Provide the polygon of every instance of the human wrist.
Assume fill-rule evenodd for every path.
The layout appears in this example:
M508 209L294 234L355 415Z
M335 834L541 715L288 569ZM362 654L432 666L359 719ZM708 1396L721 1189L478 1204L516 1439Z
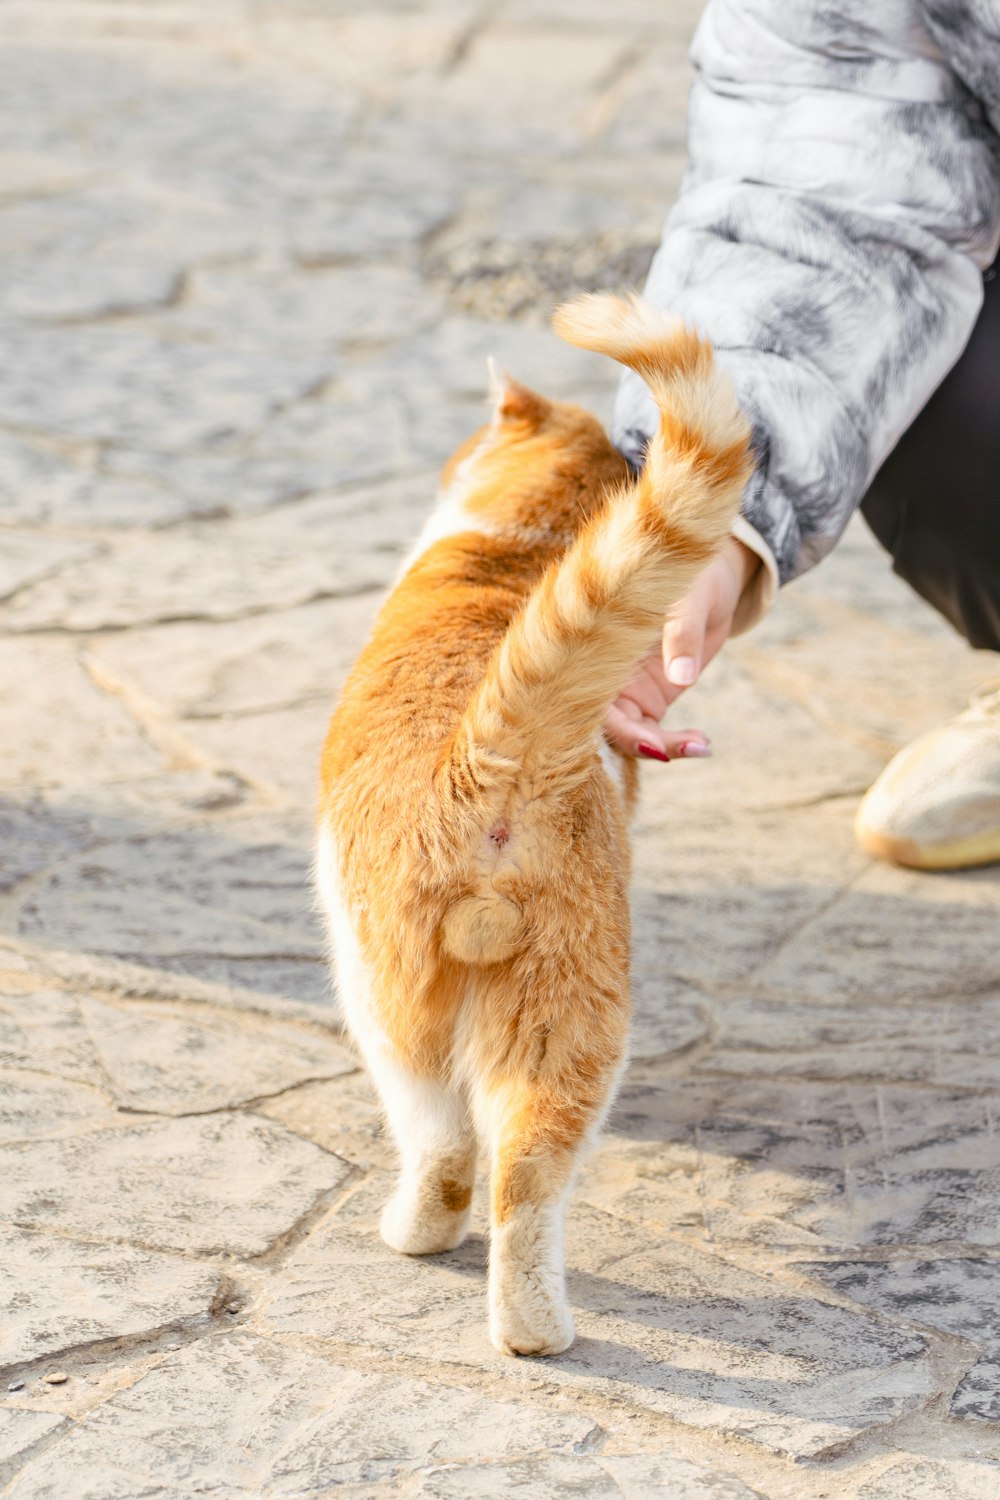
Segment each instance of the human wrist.
M760 556L736 536L729 536L723 542L720 552L731 572L737 587L737 599L743 594L762 565Z

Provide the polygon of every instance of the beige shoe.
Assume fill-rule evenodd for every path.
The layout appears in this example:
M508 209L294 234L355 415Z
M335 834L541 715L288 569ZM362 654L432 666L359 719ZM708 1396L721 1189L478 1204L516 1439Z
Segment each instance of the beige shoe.
M868 852L890 862L925 870L951 870L1000 861L1000 682L979 690L964 713L906 746L891 760L860 803L855 820L855 837Z

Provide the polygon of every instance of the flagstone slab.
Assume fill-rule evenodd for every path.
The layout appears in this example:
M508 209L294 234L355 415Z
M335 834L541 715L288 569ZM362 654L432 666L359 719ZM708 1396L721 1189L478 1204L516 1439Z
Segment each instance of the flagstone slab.
M239 1331L226 1339L206 1339L171 1356L74 1427L11 1487L9 1500L55 1500L67 1474L74 1474L74 1500L124 1500L207 1491L226 1500L283 1500L355 1485L377 1486L432 1465L498 1461L523 1454L571 1453L585 1443L595 1424L585 1416L548 1412L518 1397L497 1399L407 1376L364 1372Z
M653 981L658 971L666 991L679 980L710 993L722 986L750 990L768 973L782 949L810 920L817 919L863 869L865 861L851 839L850 821L839 802L803 809L735 807L719 800L732 778L719 749L717 761L662 766L654 764L644 771L634 838L633 881L637 967ZM759 790L762 780L759 769L749 778ZM715 787L715 805L709 805L709 783ZM773 784L763 795L773 797Z
M365 1071L360 1067L357 1072L343 1074L332 1080L307 1084L258 1105L257 1112L284 1125L288 1128L365 1170L375 1167L393 1169L397 1162L397 1152L384 1120L382 1108L374 1087Z
M357 1063L332 1036L292 1023L262 1019L234 1028L231 1014L209 1012L207 1007L136 1004L112 1005L91 999L81 1001L82 1015L119 1106L169 1115L203 1113L281 1092L314 1079L334 1077L357 1070Z
M930 996L961 996L997 990L997 934L1000 929L1000 876L995 868L942 874L920 873L875 863L842 896L802 928L755 977L776 992L839 1000L919 999Z
M61 1078L48 1077L36 1070L0 1068L0 1145L15 1141L65 1136L113 1124L115 1113L108 1096L96 1088Z
M42 1411L0 1407L0 1483L4 1483L16 1474L33 1450L55 1434L63 1423L63 1417Z
M418 1494L428 1500L544 1500L560 1500L573 1495L587 1496L589 1500L646 1500L655 1495L669 1496L671 1500L763 1500L762 1492L749 1489L742 1482L715 1469L707 1469L670 1456L642 1455L620 1456L548 1456L510 1464L466 1466L431 1471L422 1475Z
M91 648L92 657L118 678L132 683L170 713L186 721L189 733L196 734L196 723L272 713L316 700L330 708L335 693L365 640L379 602L376 594L361 600L353 598L329 600L247 620L215 623L208 632L203 625L181 622L109 635Z
M0 1232L3 1277L0 1283L0 1381L4 1368L58 1355L101 1340L126 1340L161 1330L207 1326L223 1280L221 1270L183 1258L123 1244L94 1245L60 1235L41 1234L5 1227Z
M73 647L62 639L51 637L20 642L15 651L7 641L0 653L0 696L5 702L17 704L17 712L5 715L0 728L0 791L18 807L35 801L41 793L56 791L76 799L112 782L115 786L163 775L165 759L149 742L122 704L102 691L91 680ZM58 730L69 723L73 726L72 740ZM0 623L14 602L0 607ZM69 816L79 815L79 801ZM18 597L27 597L34 591L30 588Z
M974 1459L907 1456L890 1466L879 1476L847 1492L851 1500L994 1500L1000 1485L1000 1459L984 1455Z
M635 1408L665 1415L685 1425L751 1441L773 1452L804 1457L913 1410L935 1389L924 1340L855 1314L666 1238L651 1246L634 1229L621 1231L609 1216L577 1206L571 1214L567 1241L570 1299L577 1311L578 1341L564 1355L545 1361L546 1378L558 1387L627 1401ZM525 1379L532 1362L507 1362L490 1348L485 1327L485 1270L482 1244L475 1238L452 1254L412 1260L394 1255L377 1239L377 1212L391 1182L380 1173L288 1258L262 1312L263 1327L283 1338L305 1335L387 1352L408 1351L448 1364L502 1371L512 1383Z
M358 517L352 546L346 549L335 529L337 510L321 496L251 517L193 522L191 530L155 534L128 533L110 555L79 562L55 578L22 589L3 611L10 630L58 628L85 631L174 620L231 619L261 611L304 604L318 598L359 593L386 585L396 570L397 545L386 537L386 519L376 512Z
M191 342L170 342L112 324L96 328L81 324L57 328L38 326L22 331L15 326L7 333L7 355L0 378L0 422L88 441L154 441L159 448L176 448L223 433L248 431L260 423L275 404L299 398L332 372L328 359L308 352L237 350ZM53 367L61 368L62 378L54 382L49 376Z
M61 865L33 887L20 907L19 932L27 940L161 962L171 959L318 959L321 955L320 929L310 910L310 875L307 851L274 836L266 842L259 822L187 829L107 843Z
M792 998L729 998L716 1000L713 1011L718 1025L713 1045L698 1067L705 1071L748 1075L922 1083L1000 1092L1000 983L996 995L961 995L886 1004L860 998L845 1003L832 998L804 1003Z
M950 1411L953 1418L995 1423L1000 1422L1000 1263L988 1259L955 1258L928 1260L894 1260L890 1262L827 1262L803 1267L820 1282L861 1305L966 1340L971 1348L980 1351L958 1384L951 1399Z
M996 1247L1000 1217L1000 1141L992 1098L945 1090L727 1077L701 1080L670 1078L627 1081L609 1123L610 1167L593 1187L601 1206L651 1224L687 1223L704 1243L782 1248L964 1247L968 1250ZM620 1180L613 1165L621 1154Z
M52 1232L100 1244L124 1243L151 1249L248 1256L261 1255L350 1175L349 1165L268 1120L237 1114L149 1122L95 1132L73 1139L6 1146L0 1158L0 1217L18 1228Z
M3 552L0 556L0 600L6 599L33 582L59 572L70 563L90 555L95 549L94 545L30 532L7 530L4 534Z
M77 815L61 813L36 798L23 805L12 802L0 802L0 838L4 852L0 872L0 892L7 891L24 879L51 864L55 864L95 840L90 820Z
M13 1069L30 1070L49 1078L101 1089L107 1082L80 1011L79 996L71 991L47 987L44 980L27 972L17 976L23 982L14 984L11 974L17 971L7 971L0 981L0 1067ZM4 963L9 962L9 955L4 954Z

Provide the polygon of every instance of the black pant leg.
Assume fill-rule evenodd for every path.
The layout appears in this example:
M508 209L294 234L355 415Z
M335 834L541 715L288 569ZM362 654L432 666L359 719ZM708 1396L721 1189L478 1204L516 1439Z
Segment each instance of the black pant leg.
M974 646L1000 650L1000 260L986 279L984 305L964 354L883 464L862 504L862 512L877 538L893 556L893 569L953 624Z

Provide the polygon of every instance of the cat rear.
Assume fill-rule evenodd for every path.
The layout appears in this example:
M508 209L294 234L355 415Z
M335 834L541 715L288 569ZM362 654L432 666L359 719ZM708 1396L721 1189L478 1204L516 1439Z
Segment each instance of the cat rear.
M560 309L554 323L563 337L631 365L645 377L662 412L645 471L635 482L596 421L577 407L550 402L505 378L499 384L493 421L459 450L444 472L440 501L408 569L382 610L334 714L323 755L318 872L347 1022L376 1081L401 1158L400 1182L382 1217L383 1237L410 1255L454 1248L467 1231L478 1141L489 1151L491 1190L490 1325L494 1345L508 1353L558 1353L574 1338L563 1287L562 1226L574 1164L608 1109L625 1055L629 1006L628 817L635 790L635 763L612 752L600 737L602 714L731 526L749 470L747 426L707 344L637 301L590 296Z

